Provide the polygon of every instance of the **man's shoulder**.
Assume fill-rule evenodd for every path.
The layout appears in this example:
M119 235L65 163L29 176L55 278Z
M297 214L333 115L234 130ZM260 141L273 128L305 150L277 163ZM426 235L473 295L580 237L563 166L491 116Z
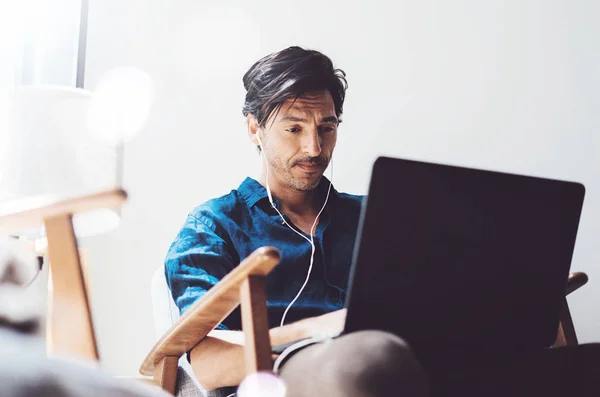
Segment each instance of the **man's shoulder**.
M245 200L238 190L234 189L228 193L221 196L210 199L197 206L190 212L190 216L206 223L211 223L223 221L229 219L236 220L246 214L248 210Z

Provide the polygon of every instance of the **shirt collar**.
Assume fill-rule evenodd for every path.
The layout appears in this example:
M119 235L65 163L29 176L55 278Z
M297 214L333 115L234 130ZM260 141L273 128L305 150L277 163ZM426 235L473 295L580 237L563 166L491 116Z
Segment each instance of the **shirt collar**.
M253 178L248 177L238 186L238 191L247 203L248 207L252 207L258 202L264 199L268 200L268 196L266 188ZM317 191L319 195L325 196L329 187L330 181L323 175L320 182L317 187ZM338 193L332 185L329 199L337 199Z

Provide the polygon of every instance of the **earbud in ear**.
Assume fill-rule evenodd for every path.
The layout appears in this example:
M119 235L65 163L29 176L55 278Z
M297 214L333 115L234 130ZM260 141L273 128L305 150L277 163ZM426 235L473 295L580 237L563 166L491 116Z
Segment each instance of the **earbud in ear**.
M261 151L263 151L263 146L260 136L259 132L257 132L256 135Z

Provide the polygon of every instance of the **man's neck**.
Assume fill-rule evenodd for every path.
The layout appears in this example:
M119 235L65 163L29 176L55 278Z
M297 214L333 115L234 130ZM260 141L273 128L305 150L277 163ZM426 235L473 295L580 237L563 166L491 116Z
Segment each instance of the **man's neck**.
M280 209L283 213L290 214L295 214L299 216L306 217L306 216L313 217L317 215L318 211L316 200L316 189L308 191L301 191L279 184L274 178L270 177L269 180L269 186L273 199L279 200L280 205ZM266 175L262 174L259 181L266 189Z

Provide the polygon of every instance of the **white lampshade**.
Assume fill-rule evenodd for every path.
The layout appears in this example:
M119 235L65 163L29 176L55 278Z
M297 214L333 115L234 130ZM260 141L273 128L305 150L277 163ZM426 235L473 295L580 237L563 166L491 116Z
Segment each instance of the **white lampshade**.
M22 86L0 93L0 216L37 207L64 199L121 187L122 142L118 140L106 140L90 132L86 122L93 96L92 92L82 89L62 86L39 85L35 86ZM100 210L77 215L72 219L77 236L86 236L107 232L119 224L119 212L108 210ZM38 229L24 231L20 234L32 238L43 237L45 233L42 226Z

